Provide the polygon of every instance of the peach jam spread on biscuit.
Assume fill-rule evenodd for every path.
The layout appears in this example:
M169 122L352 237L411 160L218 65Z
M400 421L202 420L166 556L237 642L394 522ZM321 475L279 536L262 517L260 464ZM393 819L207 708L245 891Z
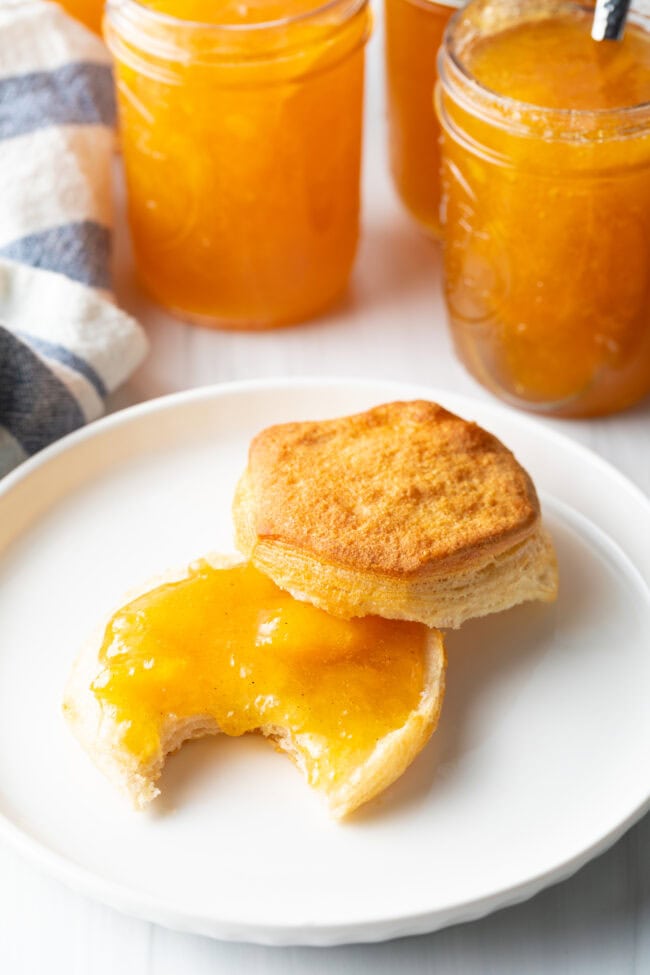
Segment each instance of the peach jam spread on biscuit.
M181 719L208 715L226 735L237 736L263 727L290 733L311 784L332 783L370 755L376 742L392 730L400 728L419 703L425 680L427 628L421 624L370 617L342 620L290 596L248 563L223 569L202 560L192 565L184 579L159 586L127 604L113 615L106 629L100 654L101 669L91 687L103 708L112 708L123 729L123 745L142 762L153 759L161 746L160 734L167 718Z

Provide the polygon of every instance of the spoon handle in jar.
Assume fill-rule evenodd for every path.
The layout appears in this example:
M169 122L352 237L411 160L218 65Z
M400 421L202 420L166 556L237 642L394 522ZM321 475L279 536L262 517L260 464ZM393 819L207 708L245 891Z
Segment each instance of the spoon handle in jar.
M623 34L631 0L597 0L593 20L591 36L595 41L612 40L620 40Z

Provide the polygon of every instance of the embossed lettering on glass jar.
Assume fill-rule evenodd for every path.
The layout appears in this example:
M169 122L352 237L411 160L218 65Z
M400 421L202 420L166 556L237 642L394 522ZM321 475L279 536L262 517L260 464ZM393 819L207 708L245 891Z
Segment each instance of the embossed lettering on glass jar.
M439 128L433 108L433 92L437 77L437 52L450 17L461 4L461 0L385 0L385 57L391 168L398 193L409 211L427 231L436 236L440 234Z
M443 217L445 224L445 288L449 317L457 351L470 371L485 386L514 405L559 416L599 415L625 408L650 392L650 17L633 13L623 42L597 44L588 37L592 10L567 0L530 0L526 4L500 0L473 0L450 24L439 59L440 82L435 100L443 131Z
M344 291L357 248L364 47L371 26L367 0L252 0L244 5L233 0L108 0L105 31L115 59L130 224L139 277L154 299L186 319L205 325L237 328L266 327L302 320L320 312Z

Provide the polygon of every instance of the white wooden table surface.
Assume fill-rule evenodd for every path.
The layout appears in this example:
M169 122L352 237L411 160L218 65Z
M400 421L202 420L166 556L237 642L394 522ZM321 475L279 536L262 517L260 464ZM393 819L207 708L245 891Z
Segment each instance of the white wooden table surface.
M320 949L279 949L221 943L176 933L121 915L76 895L21 861L12 850L0 846L0 975L213 975L240 972L250 975L319 975L323 973L389 975L399 971L415 975L533 975L550 972L574 975L645 975L650 972L650 817L646 817L611 850L570 879L528 902L479 921L426 936L378 945ZM455 361L444 326L440 297L438 252L402 214L388 179L384 148L381 43L378 33L370 44L363 239L349 299L330 316L310 325L266 334L209 333L181 325L151 307L139 293L133 277L125 232L120 232L117 260L118 297L146 324L153 344L148 361L112 401L113 409L187 387L236 379L273 376L338 375L411 381L488 398ZM650 401L623 415L590 422L546 421L599 453L650 494ZM650 524L640 527L650 542Z

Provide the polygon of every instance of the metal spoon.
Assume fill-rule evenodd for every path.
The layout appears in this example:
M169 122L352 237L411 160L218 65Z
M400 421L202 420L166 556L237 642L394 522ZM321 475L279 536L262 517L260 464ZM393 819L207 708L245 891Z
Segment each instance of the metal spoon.
M595 41L612 40L620 40L623 35L631 0L597 0L593 20L591 35Z

